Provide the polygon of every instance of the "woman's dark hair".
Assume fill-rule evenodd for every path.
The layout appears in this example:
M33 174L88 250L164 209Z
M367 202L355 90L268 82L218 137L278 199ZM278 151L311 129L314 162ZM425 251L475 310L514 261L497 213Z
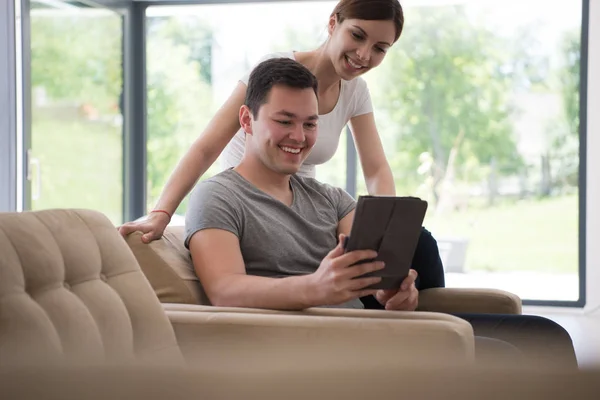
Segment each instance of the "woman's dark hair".
M253 70L250 75L247 88L245 100L245 104L251 111L255 119L258 117L258 113L261 106L266 103L269 94L272 88L276 85L283 85L291 88L300 89L312 88L317 96L318 85L316 77L305 67L296 61L289 58L272 58L258 64Z
M346 19L375 20L390 20L394 23L396 32L394 42L400 37L404 23L404 17L402 8L398 0L341 0L334 9L331 15L336 17L338 23L342 23Z

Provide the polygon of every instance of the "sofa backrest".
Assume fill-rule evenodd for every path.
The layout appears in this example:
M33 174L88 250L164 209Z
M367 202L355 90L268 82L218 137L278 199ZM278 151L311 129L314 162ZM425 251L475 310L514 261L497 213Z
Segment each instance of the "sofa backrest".
M0 213L0 364L37 362L42 360L94 363L116 362L173 363L178 364L183 362L172 327L133 255L113 224L102 213L86 210L46 210L18 213Z
M141 240L142 235L139 231L128 235L126 240L141 267L143 272L150 283L161 303L172 303L209 305L211 304L203 289L195 272L189 251L184 245L184 226L168 226L164 232L162 238L145 245Z

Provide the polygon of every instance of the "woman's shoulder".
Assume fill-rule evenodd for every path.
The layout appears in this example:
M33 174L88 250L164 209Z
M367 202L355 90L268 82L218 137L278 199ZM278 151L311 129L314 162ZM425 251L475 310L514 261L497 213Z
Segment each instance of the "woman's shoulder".
M345 85L344 89L342 90L343 102L346 106L349 113L349 117L352 117L372 112L371 98L367 83L362 77L358 77L350 81L342 81Z
M368 91L368 85L366 81L361 77L357 77L349 81L343 80L342 84L344 87L346 95L352 96L356 94L360 94Z

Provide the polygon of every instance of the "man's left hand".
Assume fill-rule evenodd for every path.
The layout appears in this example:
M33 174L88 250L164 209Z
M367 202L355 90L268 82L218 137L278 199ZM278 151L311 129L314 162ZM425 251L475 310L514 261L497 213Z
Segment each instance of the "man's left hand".
M385 290L379 290L375 295L376 299L383 305L384 305L386 310L407 311L413 311L417 308L419 293L415 286L415 281L418 275L415 270L411 269L408 276L403 281L399 289Z

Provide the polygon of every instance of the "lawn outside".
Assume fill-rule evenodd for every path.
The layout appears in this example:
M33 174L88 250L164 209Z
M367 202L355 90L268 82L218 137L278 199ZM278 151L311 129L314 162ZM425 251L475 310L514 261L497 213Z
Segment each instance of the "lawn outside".
M41 183L39 189L39 198L31 200L33 210L56 208L83 208L96 210L104 213L116 226L122 222L122 128L105 122L95 122L73 117L60 119L48 116L34 109L32 125L32 155L39 160ZM34 176L32 191L34 195L38 190ZM32 174L39 173L33 169Z
M557 274L576 275L578 271L578 197L573 195L540 199L530 199L507 203L489 208L472 209L465 212L457 212L439 217L429 213L425 224L439 241L442 248L446 239L464 239L468 242L464 269L465 273L484 272L536 272L546 274Z

